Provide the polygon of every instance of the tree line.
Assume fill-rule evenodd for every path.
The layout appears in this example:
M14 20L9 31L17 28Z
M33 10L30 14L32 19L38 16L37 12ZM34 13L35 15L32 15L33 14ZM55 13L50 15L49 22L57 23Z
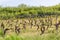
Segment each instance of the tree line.
M0 7L0 19L5 19L18 18L30 18L41 17L53 15L60 15L60 4L58 5L46 7L44 6L38 6L40 7L34 6L29 6L24 4L20 4L22 5L18 5L17 7Z

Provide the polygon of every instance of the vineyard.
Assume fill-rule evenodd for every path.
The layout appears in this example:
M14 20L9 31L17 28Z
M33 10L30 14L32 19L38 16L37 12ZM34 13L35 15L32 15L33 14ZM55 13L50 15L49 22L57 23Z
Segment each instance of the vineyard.
M42 18L22 18L22 19L8 19L8 20L0 20L0 37L2 37L3 40L3 37L5 38L5 37L7 37L5 40L11 40L9 37L11 36L12 37L12 40L17 40L18 39L18 40L24 40L24 38L22 38L22 35L24 37L25 36L28 37L26 40L28 40L28 38L30 38L31 37L31 39L30 40L33 40L33 38L36 40L38 39L39 40L41 39L41 40L45 40L42 37L44 37L45 38L45 35L46 37L51 35L52 37L56 37L56 36L59 37L59 36L56 35L59 35L60 31L59 29L60 29L59 25L60 25L60 19L59 18L60 18L60 16L46 16ZM38 37L37 39L34 38L34 36ZM19 38L19 36L21 36L21 38ZM15 39L15 37L18 37ZM57 38L56 40L58 40ZM48 40L48 38L47 39ZM55 40L55 38L54 39ZM52 36L53 35L53 36ZM7 36L8 36L8 37ZM29 36L29 37L28 37ZM39 37L38 36L39 36ZM52 38L53 39L53 38Z
M0 40L60 40L60 5L58 5L50 7L43 7L45 6L37 7L28 7L27 5L22 4L22 5L17 6L19 7L0 7Z

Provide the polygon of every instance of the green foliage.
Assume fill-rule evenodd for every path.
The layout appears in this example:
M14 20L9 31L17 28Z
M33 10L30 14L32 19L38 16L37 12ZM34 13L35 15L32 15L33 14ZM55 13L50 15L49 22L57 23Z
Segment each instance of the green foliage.
M60 15L60 4L55 6L47 7L42 6L38 7L34 7L34 6L31 7L24 4L22 4L17 7L0 7L0 19L4 19L17 18L28 18L32 17L30 18L38 17L42 17L46 15L48 16L51 15L56 15L56 14Z
M3 38L0 37L0 39L5 40L60 40L60 35L58 35L55 33L50 33L51 34L38 35L40 34L32 36L25 35L27 36L22 36L20 35L18 36L14 34L15 35L6 36Z

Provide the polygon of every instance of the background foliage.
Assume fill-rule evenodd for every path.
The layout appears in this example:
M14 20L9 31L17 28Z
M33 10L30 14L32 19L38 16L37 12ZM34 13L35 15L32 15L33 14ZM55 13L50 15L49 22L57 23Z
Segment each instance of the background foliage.
M22 5L18 5L18 7L0 7L0 19L4 19L17 18L28 18L41 17L45 15L49 16L50 15L57 15L55 14L60 15L60 4L55 6L46 7L42 6L37 7L35 6L28 6L24 4L20 4Z

